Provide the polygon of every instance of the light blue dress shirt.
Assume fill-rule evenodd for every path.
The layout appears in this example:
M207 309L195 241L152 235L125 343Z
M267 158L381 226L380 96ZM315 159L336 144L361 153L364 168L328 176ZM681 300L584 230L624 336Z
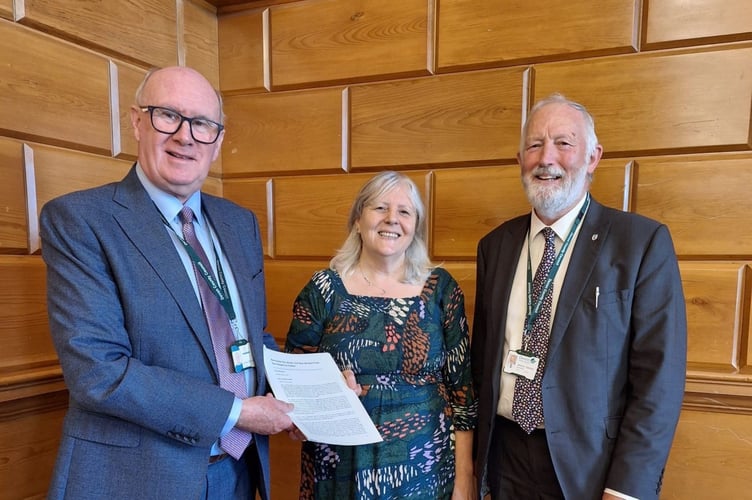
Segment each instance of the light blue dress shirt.
M235 310L238 327L236 337L241 336L247 338L247 323L241 304L237 285L230 265L220 247L215 234L208 221L204 216L201 207L201 195L200 191L193 194L184 204L172 195L161 190L148 179L138 163L136 173L143 186L158 209L170 224L171 228L164 227L170 236L193 287L197 300L201 301L197 280L190 257L177 235L182 235L182 224L178 216L184 205L189 206L194 214L194 227L196 235L205 252L214 273L217 274L215 250L219 252L219 261L226 279L226 283L230 293L230 297ZM236 397L227 420L221 432L223 436L232 429L239 419L242 404L242 400ZM244 371L249 395L253 395L255 391L255 373L253 369ZM224 453L215 442L212 448L212 455Z

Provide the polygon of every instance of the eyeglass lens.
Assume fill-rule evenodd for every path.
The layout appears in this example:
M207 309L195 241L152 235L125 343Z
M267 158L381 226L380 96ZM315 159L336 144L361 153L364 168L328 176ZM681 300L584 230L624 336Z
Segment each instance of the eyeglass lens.
M216 141L221 130L220 125L210 120L201 118L190 118L168 108L154 107L149 107L153 127L159 132L167 134L173 134L178 131L184 121L189 123L191 134L196 141L203 143L210 144Z

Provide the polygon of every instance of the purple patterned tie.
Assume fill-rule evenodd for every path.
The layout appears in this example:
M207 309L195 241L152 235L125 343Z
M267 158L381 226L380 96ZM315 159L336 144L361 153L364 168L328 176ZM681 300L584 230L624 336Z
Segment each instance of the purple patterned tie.
M521 376L516 377L512 412L512 416L525 432L529 434L544 422L541 383L547 355L552 305L553 283L547 291L538 314L533 323L529 335L527 349L539 358L539 365L533 381ZM545 240L545 246L543 254L532 284L532 299L534 305L537 301L555 258L555 233L550 227L546 227L542 230Z
M222 305L194 264L195 273L204 313L211 336L215 356L219 373L220 387L231 391L242 400L248 396L244 373L235 373L230 361L230 346L235 340L228 316ZM196 237L193 224L194 214L189 206L184 206L179 215L182 225L183 236L197 254L208 271L214 275L204 250ZM237 459L241 456L251 440L251 434L234 427L230 432L220 438L220 447L230 455Z

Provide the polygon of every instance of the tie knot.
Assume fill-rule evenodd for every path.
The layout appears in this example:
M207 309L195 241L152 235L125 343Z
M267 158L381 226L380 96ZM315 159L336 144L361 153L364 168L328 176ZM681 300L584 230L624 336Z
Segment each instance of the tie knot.
M191 224L194 218L194 214L191 208L185 205L179 213L179 218L183 224Z
M546 227L541 230L546 242L546 244L554 243L555 241L555 237L556 235L552 228L548 227Z

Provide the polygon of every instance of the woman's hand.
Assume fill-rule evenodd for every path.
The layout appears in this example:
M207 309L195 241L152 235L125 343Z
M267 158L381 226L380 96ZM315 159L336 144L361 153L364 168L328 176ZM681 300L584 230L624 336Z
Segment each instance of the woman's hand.
M360 384L358 384L353 371L349 369L341 371L347 385L350 389L354 391L357 396L360 396L362 392L362 388Z
M295 441L307 441L306 437L298 427L293 424L292 428L287 429L287 431L289 438Z
M478 498L475 490L475 483L473 474L467 475L459 474L455 476L455 482L451 500L475 500Z
M474 472L474 465L472 457L472 447L473 431L455 431L455 479L452 500L476 500L478 496Z

